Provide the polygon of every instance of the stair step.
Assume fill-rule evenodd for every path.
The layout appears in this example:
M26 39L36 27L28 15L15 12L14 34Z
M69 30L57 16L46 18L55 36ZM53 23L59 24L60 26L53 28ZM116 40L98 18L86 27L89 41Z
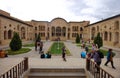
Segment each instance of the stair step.
M31 73L33 74L29 74L28 78L86 78L85 74L77 73Z
M87 78L84 76L79 77L81 76L56 76L52 77L54 76L48 76L50 77L46 76L40 76L42 77L36 76L31 77L33 76L27 78Z
M30 71L29 75L28 73L28 78L86 78L86 76L84 68L31 68Z
M85 70L82 68L31 68L30 71L30 73L35 72L78 72L85 73Z
M48 73L32 73L28 75L31 76L85 76L85 74L83 73L66 73L62 72L64 73L58 72L60 73L56 72L58 73L50 72Z

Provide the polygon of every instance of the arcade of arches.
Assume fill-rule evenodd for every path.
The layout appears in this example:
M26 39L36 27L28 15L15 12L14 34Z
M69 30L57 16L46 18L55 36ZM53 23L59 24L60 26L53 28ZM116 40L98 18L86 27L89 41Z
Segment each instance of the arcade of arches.
M102 20L92 24L91 25L89 21L79 21L81 22L73 21L67 22L65 19L61 18L55 18L49 22L47 21L38 21L34 20L28 21L23 21L10 16L10 13L0 10L0 45L8 45L13 36L13 33L16 32L18 33L23 42L26 41L34 40L37 35L40 34L42 40L47 40L45 39L53 40L57 40L55 39L60 38L60 40L69 40L74 41L78 33L80 37L81 38L86 41L89 40L92 42L94 38L97 35L98 31L103 39L103 45L106 46L115 47L120 48L120 15L118 15Z

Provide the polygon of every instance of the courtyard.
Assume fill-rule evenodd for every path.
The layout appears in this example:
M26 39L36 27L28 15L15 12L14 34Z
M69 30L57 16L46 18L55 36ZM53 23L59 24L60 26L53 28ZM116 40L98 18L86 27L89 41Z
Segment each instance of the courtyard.
M52 55L52 58L50 59L41 59L40 56L39 51L35 51L35 48L33 47L28 47L32 49L30 52L22 54L16 55L9 55L8 58L0 58L0 75L3 74L16 65L22 61L24 57L28 57L29 63L29 68L38 68L36 67L43 68L85 68L86 66L86 59L81 58L80 56L80 52L84 50L82 49L81 48L76 46L76 44L75 44L70 41L66 41L65 43L64 41L65 46L70 50L71 54L71 56L66 56L67 61L65 63L62 59L62 56L60 55L58 56ZM120 78L119 71L120 73L120 60L119 62L120 58L119 59L118 55L114 58L114 62L116 69L112 69L110 64L109 63L107 67L105 66L104 65L104 64L106 60L106 59L105 57L102 61L101 67L106 71L112 75L116 78ZM45 41L44 44L43 51L46 52L47 52L50 46L52 45L53 41Z

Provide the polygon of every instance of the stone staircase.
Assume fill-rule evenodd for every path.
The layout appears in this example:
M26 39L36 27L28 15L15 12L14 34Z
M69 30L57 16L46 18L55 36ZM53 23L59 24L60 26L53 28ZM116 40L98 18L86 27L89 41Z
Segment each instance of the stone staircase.
M31 68L29 74L28 73L28 78L87 78L85 72L86 71L82 68Z

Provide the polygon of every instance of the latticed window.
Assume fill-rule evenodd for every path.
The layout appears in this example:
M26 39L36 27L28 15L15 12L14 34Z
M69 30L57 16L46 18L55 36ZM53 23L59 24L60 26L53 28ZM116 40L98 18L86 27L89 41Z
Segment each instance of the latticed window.
M62 34L65 38L66 34L66 27L63 27L62 32Z
M57 27L56 30L56 36L61 36L61 27Z
M91 40L93 40L95 36L95 27L93 27L91 31Z
M55 27L52 27L51 31L52 29L52 36L55 36Z
M115 24L115 30L119 30L119 21L116 21Z
M83 31L83 29L84 28L80 27L80 31Z
M25 28L23 26L21 29L21 38L24 39L25 39Z
M109 36L109 41L111 41L112 37L112 33L110 31Z
M104 34L104 40L107 41L108 39L108 33L106 31Z
M4 34L4 39L7 39L7 31L5 29Z
M35 27L35 30L37 30L37 27Z
M20 27L18 26L20 25L17 25L17 29L18 31Z
M11 39L12 37L12 30L8 30L8 39Z

